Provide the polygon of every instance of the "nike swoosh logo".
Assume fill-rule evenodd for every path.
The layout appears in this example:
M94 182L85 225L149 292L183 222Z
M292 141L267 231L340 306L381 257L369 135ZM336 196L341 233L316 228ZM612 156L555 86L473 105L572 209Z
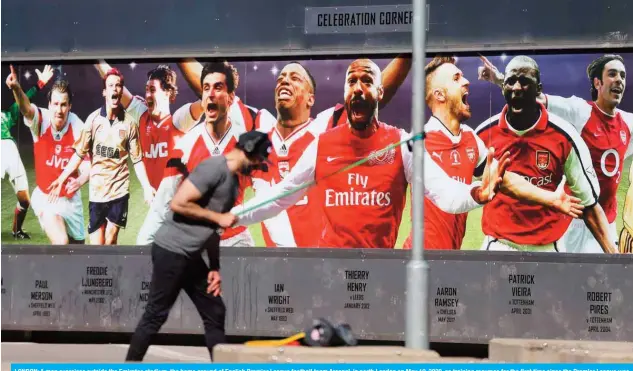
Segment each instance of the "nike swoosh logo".
M331 162L335 160L341 158L339 157L332 157L328 156L326 160L328 161L326 162Z

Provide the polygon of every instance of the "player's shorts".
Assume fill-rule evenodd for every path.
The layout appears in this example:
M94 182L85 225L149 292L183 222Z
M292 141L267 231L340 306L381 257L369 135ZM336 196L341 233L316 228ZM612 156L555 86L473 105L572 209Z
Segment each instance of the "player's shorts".
M11 184L15 192L24 191L28 191L28 181L25 169L15 142L10 139L3 139L1 142L1 152L2 156L0 161L2 169L2 180L8 175Z
M491 236L486 236L485 235L481 250L494 251L505 251L528 252L560 252L557 241L553 243L542 245L533 245L519 244L506 240L499 239Z
M88 230L89 234L93 233L108 221L116 225L121 228L125 228L127 224L129 194L126 195L117 199L105 202L89 202L89 223Z
M623 227L619 237L619 242L618 240L619 245L618 247L619 253L626 254L632 254L633 252L633 237L629 231L626 227Z
M574 218L560 241L564 251L571 253L594 253L599 254L604 252L602 248L582 219ZM608 231L611 240L617 245L617 231L616 222L614 222L609 224Z
M43 192L36 186L31 197L31 204L33 211L38 218L40 224L43 230L45 230L45 219L42 217L46 214L59 215L64 221L68 236L75 240L85 240L85 228L83 210L83 205L80 191L77 191L71 198L61 197L54 203L48 202L48 195Z
M248 228L243 231L236 235L220 241L220 246L225 247L254 247L255 243Z

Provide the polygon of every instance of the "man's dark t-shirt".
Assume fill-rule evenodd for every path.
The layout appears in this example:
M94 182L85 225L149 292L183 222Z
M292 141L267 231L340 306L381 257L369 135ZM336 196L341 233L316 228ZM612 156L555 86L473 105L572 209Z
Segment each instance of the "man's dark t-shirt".
M187 178L200 192L203 196L196 202L202 207L218 213L228 213L234 205L238 194L239 181L237 174L232 174L227 167L227 162L225 156L209 157L199 164ZM207 221L191 219L169 210L165 221L156 234L155 239L156 244L170 251L188 256L199 253L208 246L219 247L220 236L217 232L218 225Z

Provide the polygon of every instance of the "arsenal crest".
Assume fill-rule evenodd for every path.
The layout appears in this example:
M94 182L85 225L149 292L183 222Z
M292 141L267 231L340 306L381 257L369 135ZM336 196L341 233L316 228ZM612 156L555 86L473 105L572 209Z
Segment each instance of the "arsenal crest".
M466 150L467 156L470 161L474 163L475 161L475 152L474 148L468 147Z
M125 137L126 131L124 129L120 129L119 131L119 135L120 139L125 139Z
M536 151L536 165L540 170L544 170L548 168L550 160L550 153L549 151L545 151L539 150L540 151Z
M282 161L278 162L279 173L282 181L288 174L289 174L290 170L289 162L285 161Z
M626 141L627 137L626 132L624 130L620 130L620 136L622 143L626 145Z
M56 145L55 146L55 154L58 155L61 153L62 146L58 144Z
M396 152L395 148L390 148L389 150L385 149L371 152L368 158L368 165L373 166L384 165L388 165L394 163Z

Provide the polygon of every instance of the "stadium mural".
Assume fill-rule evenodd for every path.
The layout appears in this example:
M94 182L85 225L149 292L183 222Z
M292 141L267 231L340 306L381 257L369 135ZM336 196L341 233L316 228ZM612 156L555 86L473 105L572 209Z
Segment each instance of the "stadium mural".
M238 61L101 61L60 64L1 65L5 86L2 96L2 244L92 244L149 245L164 218L173 217L168 204L183 177L207 157L221 155L232 148L241 132L260 129L270 134L274 147L266 168L255 168L240 176L241 191L234 212L241 212L238 224L223 231L223 245L263 247L356 247L411 248L410 190L412 159L410 148L412 95L410 55L396 58ZM633 195L629 195L633 124L633 100L625 93L626 77L633 56L627 54L501 55L479 56L428 56L425 102L426 108L426 179L446 185L439 192L429 188L425 202L425 243L427 249L593 252L631 251L633 227ZM503 182L491 201L471 211L464 203L483 202L488 175L505 153L510 160ZM312 180L316 185L295 193L290 191ZM341 172L336 171L365 158L366 162Z

